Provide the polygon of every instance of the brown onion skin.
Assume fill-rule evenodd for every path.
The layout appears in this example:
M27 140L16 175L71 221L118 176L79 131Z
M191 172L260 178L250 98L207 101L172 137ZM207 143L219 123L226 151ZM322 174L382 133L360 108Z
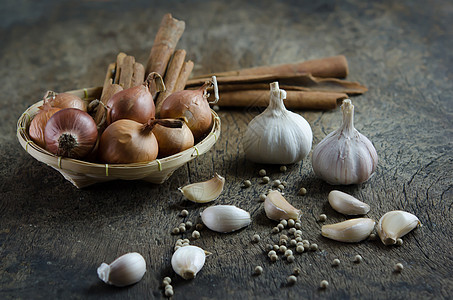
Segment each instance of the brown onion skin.
M107 102L108 111L107 116L107 124L111 124L116 121L122 119L130 119L142 124L147 122L147 121L155 116L155 105L151 94L148 87L144 85L140 85L138 86L132 87L114 94Z
M45 99L52 107L57 107L62 109L67 108L76 108L85 112L87 111L87 103L83 100L77 96L69 93L60 93L53 96L51 96Z
M192 133L186 123L182 121L182 128L172 128L168 127L158 124L155 125L152 131L156 137L158 144L159 149L159 153L158 157L161 158L169 156L183 151L193 146L194 144L194 138Z
M147 124L142 124L132 120L126 119L121 119L110 124L104 131L100 139L98 154L101 161L105 163L116 163L123 164L150 161L152 161L157 158L158 152L158 144L156 138Z
M160 112L160 118L183 119L191 130L194 136L195 141L201 140L204 136L208 134L212 127L212 116L209 104L204 94L205 92L205 86L203 86L199 89L195 90L185 90L173 93L164 100Z
M46 145L46 149L56 155L78 159L82 158L90 153L96 143L98 134L97 127L92 117L87 113L81 110L73 108L68 108L57 111L47 122L44 133Z
M36 144L42 148L45 148L46 146L44 134L45 127L48 121L56 112L60 110L60 108L54 108L47 104L42 105L44 106L39 107L40 111L34 117L30 124L29 129L29 136Z

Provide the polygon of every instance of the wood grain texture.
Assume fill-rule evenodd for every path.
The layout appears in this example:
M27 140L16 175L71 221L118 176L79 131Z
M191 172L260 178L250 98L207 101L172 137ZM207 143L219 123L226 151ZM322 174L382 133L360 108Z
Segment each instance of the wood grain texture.
M434 1L428 5L423 1L351 1L343 3L324 1L286 1L170 2L140 1L117 3L90 1L46 1L38 5L36 1L26 0L19 7L0 3L0 59L3 94L0 100L0 154L3 159L0 175L0 299L163 299L161 283L164 276L171 276L176 299L448 299L453 297L452 212L453 150L452 60L453 37L451 30L453 7L449 1ZM249 121L261 111L257 108L221 109L222 135L212 150L177 170L165 184L155 185L137 181L116 181L77 190L54 170L34 160L22 150L15 137L16 121L26 108L39 100L46 90L64 91L102 85L106 67L120 51L134 56L141 64L146 61L162 16L169 12L187 25L177 47L187 50L187 58L195 62L194 73L200 74L313 59L341 54L347 57L349 64L348 80L361 82L370 89L367 93L353 98L356 128L374 143L380 159L376 174L367 183L357 186L333 187L314 177L309 157L281 173L278 166L257 165L245 160L240 139ZM176 239L189 235L170 235L171 229L186 220L195 221L206 206L184 201L177 188L188 183L209 179L215 171L226 177L226 188L215 204L233 204L250 211L253 221L249 227L231 234L220 234L203 229L199 240L191 242L213 253L195 280L185 281L175 275L169 264ZM335 188L349 193L372 206L368 216L377 220L388 210L403 209L418 215L424 226L404 236L401 247L386 247L379 240L346 245L322 238L317 215L325 213L330 224L346 219L328 206L327 194ZM259 183L258 171L264 167L272 178L287 181L286 198L302 211L303 237L319 245L320 251L300 254L292 265L283 260L271 263L264 250L266 244L278 241L270 232L275 223L267 219L258 196L269 187ZM139 251L147 261L147 273L138 284L125 288L109 287L97 278L96 269L102 262L109 262L129 251ZM341 123L341 112L337 109L328 112L298 111L312 126L315 145ZM286 279L296 265L302 271L295 286L286 286ZM405 268L401 274L393 273L393 265L402 262ZM261 276L251 275L256 264L265 268ZM317 287L324 278L331 283L325 291ZM353 264L352 259L358 253L365 259L361 264ZM308 188L307 196L296 196L300 186ZM260 233L261 243L252 244L251 236ZM336 269L329 264L337 257L343 262ZM252 180L252 188L241 188L244 179ZM178 215L183 208L190 212L185 220Z

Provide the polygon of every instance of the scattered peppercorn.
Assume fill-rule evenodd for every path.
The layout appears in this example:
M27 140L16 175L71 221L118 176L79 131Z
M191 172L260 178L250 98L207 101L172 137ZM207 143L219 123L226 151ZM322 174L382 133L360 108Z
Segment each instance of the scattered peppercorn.
M273 182L273 186L278 187L281 183L281 181L279 180L274 180Z
M282 244L279 248L279 252L284 253L285 253L285 252L287 249L287 247L283 245Z
M264 176L262 179L262 182L265 184L269 183L270 179L268 176Z
M195 229L199 231L203 229L204 227L204 225L200 223L197 223L195 227Z
M200 238L200 232L196 230L195 229L192 233L192 238L196 239Z
M295 261L295 257L293 255L289 255L288 257L287 255L287 260L289 263L293 263Z
M283 230L284 228L285 227L281 224L278 224L277 227L279 230Z
M369 235L369 240L373 240L372 241L376 240L376 234L372 233Z
M280 247L280 246L276 244L274 245L273 246L273 250L278 251Z
M288 222L288 226L290 227L294 227L295 225L295 220L293 219L289 219Z
M279 184L277 187L278 189L283 190L284 190L285 186L283 184Z
M281 184L285 187L287 187L287 182L286 181L282 181Z
M243 183L244 187L247 188L251 186L252 185L250 180L245 180Z
M163 282L164 286L165 285L171 284L171 278L169 277L164 277Z
M318 245L315 243L314 243L309 246L309 250L313 251L317 251L318 249Z
M186 228L184 224L180 225L178 228L180 233L184 233L186 230Z
M179 234L180 232L179 228L175 227L174 229L173 227L172 234Z
M298 253L302 253L306 250L305 249L302 245L298 245L296 248L296 252Z
M268 255L269 257L273 255L276 255L276 251L272 250L268 252Z
M363 259L360 255L356 255L354 258L354 262L357 263L361 263Z
M399 237L396 241L396 245L399 246L403 245L403 240L400 238Z
M294 268L293 271L293 275L298 276L301 274L301 270L298 268Z
M165 288L165 296L168 297L172 297L174 294L173 288ZM166 286L169 287L171 287L171 285Z
M310 242L307 240L302 240L302 243L305 248L309 248L310 246Z
M280 236L280 239L284 239L287 240L288 238L288 236L283 234Z
M332 263L333 266L339 266L340 264L340 260L337 258L333 260Z
M327 216L324 214L320 214L318 218L319 221L321 222L325 222L327 220Z
M299 230L302 228L302 224L300 222L296 222L294 227Z
M279 245L283 245L286 246L287 244L287 240L285 239L280 239L279 241Z
M278 256L275 254L276 255L271 255L270 258L271 261L274 262L278 260Z
M293 254L292 250L286 250L284 253L285 256L287 257L291 255L293 255Z
M303 196L307 194L307 192L306 188L301 188L298 193L299 195Z
M403 264L401 263L397 263L394 268L394 271L397 272L401 272L404 268Z
M253 235L252 240L252 242L257 243L259 242L261 238L260 237L258 234L254 234L256 235Z
M262 169L259 171L259 175L263 177L264 176L266 176L266 170Z
M275 227L270 231L275 234L280 232L280 229L277 227Z
M259 201L264 202L266 198L266 195L265 194L261 194L259 198Z
M327 280L322 280L320 283L320 287L321 289L325 289L327 288L329 284Z
M193 223L191 221L187 221L185 224L186 228L189 229L193 226Z
M285 228L288 224L287 220L284 219L280 221L280 225L281 223Z
M287 171L287 167L283 165L283 166L280 167L280 171L282 172L286 172Z
M256 266L254 270L254 274L259 275L261 275L263 272L263 268L260 266Z
M289 234L293 234L294 235L296 231L296 228L293 227L289 229L288 232Z
M297 277L293 275L290 275L287 279L287 283L290 285L292 285L296 283L297 281Z
M184 209L184 210L181 211L180 214L181 217L187 217L188 215L188 211Z
M290 243L289 243L291 247L295 247L297 245L297 241L294 239L290 240Z

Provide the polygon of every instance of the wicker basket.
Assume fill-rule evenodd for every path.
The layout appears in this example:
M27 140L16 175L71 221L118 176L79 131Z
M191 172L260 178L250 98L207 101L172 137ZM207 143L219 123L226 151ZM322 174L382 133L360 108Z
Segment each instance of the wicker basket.
M20 117L17 124L17 136L20 143L27 152L36 159L52 167L60 172L64 177L78 188L82 188L96 183L119 179L126 180L136 180L140 179L153 183L160 184L167 180L172 174L177 169L183 165L209 150L216 142L220 134L220 128L221 124L220 119L214 111L211 111L214 121L213 128L206 138L194 146L186 150L168 157L148 162L144 162L127 164L108 164L94 163L68 158L60 157L53 154L40 147L31 140L28 134L28 129L31 121L38 111L44 101L40 101L29 107ZM102 87L91 88L69 91L69 93L76 95L89 102L94 99L99 99L102 91Z

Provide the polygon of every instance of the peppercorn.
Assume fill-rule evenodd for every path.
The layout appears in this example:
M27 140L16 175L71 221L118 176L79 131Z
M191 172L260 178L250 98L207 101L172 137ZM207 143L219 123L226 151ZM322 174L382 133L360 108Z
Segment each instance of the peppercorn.
M188 215L188 211L184 209L184 210L181 211L180 214L181 217L187 217Z
M325 289L327 288L329 284L327 280L322 280L320 283L320 287L321 289Z
M259 175L263 177L264 176L266 175L266 170L262 169L259 171Z

